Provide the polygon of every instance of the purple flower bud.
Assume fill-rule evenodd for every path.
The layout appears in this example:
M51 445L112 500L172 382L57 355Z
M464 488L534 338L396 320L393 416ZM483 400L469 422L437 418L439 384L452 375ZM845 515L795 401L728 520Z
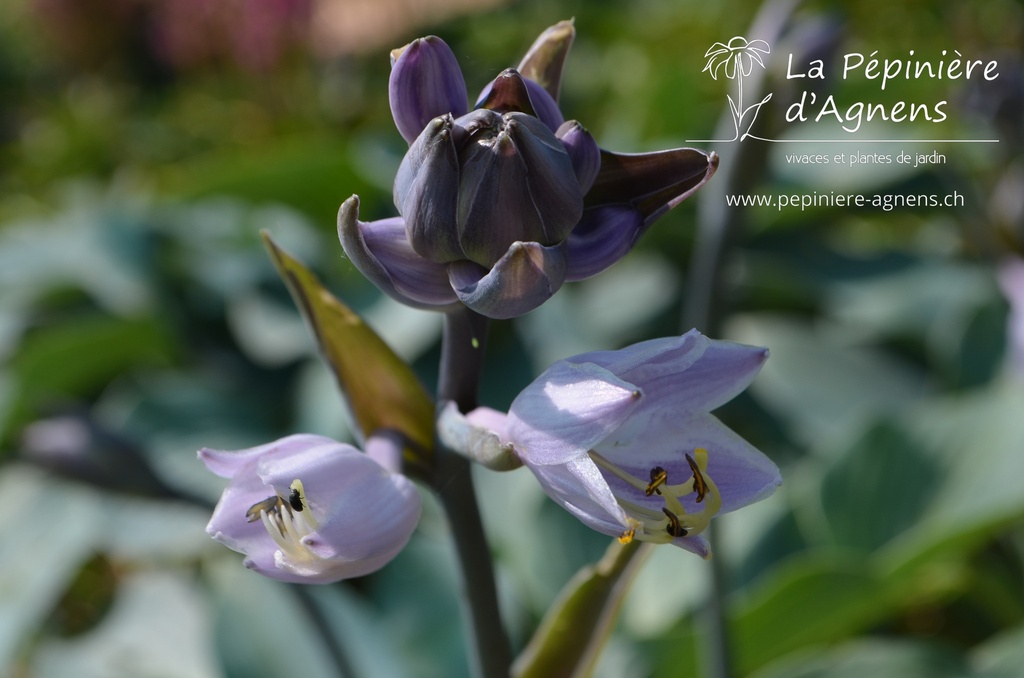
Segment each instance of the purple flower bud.
M466 85L454 54L446 43L435 35L416 40L392 52L392 70L389 83L389 93L390 105L397 128L407 142L412 143L432 118L449 113L457 117L468 111Z
M582 218L568 240L569 268L566 280L580 280L605 270L628 253L646 230L654 221L694 193L714 175L718 165L718 155L690 148L682 148L641 154L621 154L600 150L600 169L585 199L586 208Z
M198 455L210 471L230 480L207 526L207 532L217 541L246 555L245 566L273 579L301 583L327 583L367 574L383 567L404 547L416 526L420 513L420 498L411 481L353 447L319 436L303 434L290 436L271 443L235 452L201 449ZM382 438L371 438L366 445L378 451L395 443Z
M601 164L601 151L591 134L578 122L574 120L565 122L556 129L556 137L561 141L569 155L579 184L584 195L590 190L599 173Z

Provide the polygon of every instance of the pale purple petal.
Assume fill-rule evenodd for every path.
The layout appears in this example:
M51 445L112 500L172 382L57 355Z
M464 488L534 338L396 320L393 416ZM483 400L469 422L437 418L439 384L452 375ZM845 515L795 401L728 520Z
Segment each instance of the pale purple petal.
M203 448L198 451L198 456L209 471L221 477L232 478L242 469L264 455L277 453L289 454L324 440L330 440L319 436L308 434L297 434L269 443L238 451L228 451Z
M592 363L577 364L557 362L517 396L510 408L508 435L521 459L532 466L564 463L583 455L621 425L644 399L636 386L620 379L610 372Z
M769 496L782 481L776 464L712 415L704 413L694 413L682 416L674 409L661 409L637 414L595 448L602 455L637 478L648 478L650 470L657 465L667 470L669 484L679 484L692 474L684 455L693 455L697 447L708 450L708 474L718 486L722 499L721 512L729 512ZM607 479L611 486L625 493L634 493L636 503L660 510L661 500L655 496L648 498L619 479L612 477ZM681 500L689 512L699 508L691 495Z
M495 433L501 441L506 442L508 438L507 430L509 425L508 416L506 413L486 407L478 407L465 415L466 420L472 425L478 427L487 429Z
M619 536L629 528L627 516L612 494L601 473L589 457L584 456L562 464L546 465L529 465L545 493L557 503L594 530L612 536Z
M768 349L719 340L711 340L693 329L681 337L663 338L641 342L619 351L597 352L578 357L573 360L590 360L634 383L641 384L651 401L665 401L669 407L682 411L711 411L726 403L748 387L768 357Z
M388 472L366 457L361 457L362 463L347 464L342 488L336 495L318 529L303 539L303 543L317 556L344 565L344 577L360 576L378 569L395 556L407 543L417 524L420 513L420 497L414 485L404 476ZM313 493L307 489L307 497Z
M246 513L252 505L274 494L273 490L264 485L255 472L256 460L249 460L249 470L240 473L226 487L214 510L206 530L214 539L235 551L248 552L254 549L256 545L269 541L266 531L260 522L250 523L246 521Z

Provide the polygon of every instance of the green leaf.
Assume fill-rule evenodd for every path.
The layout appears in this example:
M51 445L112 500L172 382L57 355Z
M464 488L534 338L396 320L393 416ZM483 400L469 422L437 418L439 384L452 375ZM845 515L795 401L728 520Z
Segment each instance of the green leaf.
M841 454L825 475L820 488L821 507L836 545L870 552L917 524L943 479L943 470L921 445L897 424L884 422L872 427Z
M625 545L613 541L602 559L595 565L585 567L576 574L553 604L528 645L517 659L511 672L518 678L540 678L546 676L567 676L590 675L600 650L611 631L624 596L648 549L641 549L641 545L635 541Z
M355 313L325 289L314 275L299 262L278 247L264 231L263 238L278 271L316 338L321 354L334 374L352 413L353 419L364 438L382 429L400 432L409 442L414 453L422 456L432 450L434 405L410 367Z
M787 560L756 586L749 596L740 602L730 601L733 656L737 675L744 675L796 650L825 643L835 642L856 634L886 618L899 603L906 586L906 580L885 579L863 558L808 554ZM657 676L697 675L701 638L694 619L689 618L661 640L653 651L661 653Z
M962 656L949 647L913 641L875 639L857 641L821 652L816 652L775 664L768 670L756 674L756 678L861 678L867 676L898 676L902 678L961 678L970 674Z

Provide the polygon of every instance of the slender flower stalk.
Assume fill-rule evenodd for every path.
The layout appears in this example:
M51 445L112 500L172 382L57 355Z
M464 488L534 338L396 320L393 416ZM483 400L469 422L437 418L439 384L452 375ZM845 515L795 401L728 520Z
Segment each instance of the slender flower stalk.
M508 675L512 659L510 646L500 614L494 575L494 567L481 519L473 485L469 461L439 439L436 443L436 466L432 483L440 498L451 528L462 576L462 600L467 631L472 643L475 674L488 678L503 678ZM450 403L463 410L475 409L482 367L488 320L466 308L445 315L437 400L440 410Z

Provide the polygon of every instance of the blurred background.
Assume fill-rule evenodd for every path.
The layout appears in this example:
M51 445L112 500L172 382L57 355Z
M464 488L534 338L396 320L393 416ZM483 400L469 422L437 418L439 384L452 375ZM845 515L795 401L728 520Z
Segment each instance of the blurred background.
M578 33L563 78L562 109L613 151L655 150L731 134L725 96L735 84L701 72L707 48L734 35L771 38L773 56L758 86L777 102L794 100L783 54L823 59L832 77L813 86L841 101L948 101L946 123L864 127L865 138L997 138L998 144L939 144L945 165L807 169L785 163L786 144L721 144L722 169L703 192L658 222L628 258L595 279L567 286L545 307L493 329L482 401L499 409L555 358L685 331L697 316L712 335L770 347L772 357L750 390L718 413L781 466L785 484L773 498L721 520L734 669L739 676L1019 676L1024 662L1024 397L1024 4L1020 0L797 2L610 0L5 0L0 6L0 492L7 518L0 522L0 675L21 678L333 676L338 671L324 634L342 647L353 676L466 676L460 627L455 593L455 570L443 518L432 501L409 548L375 576L304 592L256 576L202 531L223 484L195 460L198 447L241 448L299 431L350 438L342 401L259 241L261 228L312 268L434 386L440 319L384 299L342 256L335 232L336 207L358 192L365 220L393 215L390 183L406 146L392 124L387 100L388 52L424 34L440 34L458 55L472 96L502 68L516 63L541 29L572 16ZM521 648L558 590L579 567L598 558L607 543L543 497L529 473L479 473L478 483L513 641ZM635 581L597 674L610 677L699 675L705 663L699 613L710 586L706 562L661 547ZM957 49L966 58L999 60L995 81L914 81L880 93L876 82L838 79L841 54L876 50L883 57ZM839 190L868 193L965 195L963 208L724 209L725 192L806 193ZM722 257L710 315L692 311L710 289L700 270ZM763 113L761 135L779 139L793 132L778 115Z

